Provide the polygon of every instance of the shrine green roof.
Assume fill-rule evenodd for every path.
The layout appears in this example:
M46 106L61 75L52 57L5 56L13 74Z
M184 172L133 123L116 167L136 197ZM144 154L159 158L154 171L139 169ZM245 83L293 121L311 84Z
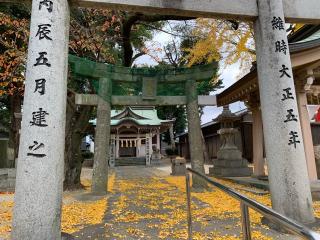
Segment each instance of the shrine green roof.
M153 108L151 109L139 109L128 107L127 108L120 110L112 110L111 113L111 126L115 126L119 125L123 122L128 121L132 121L138 125L143 126L159 126L163 124L164 123L169 123L173 121L169 120L160 120L157 114L157 110Z
M307 26L303 27L290 37L289 38L290 52L293 53L318 47L320 46L320 26L318 25L305 25Z
M296 43L303 43L311 41L320 39L320 30L317 31L308 37L302 40L295 42Z
M140 126L161 126L162 124L169 123L173 122L173 120L163 120L158 117L156 108L151 107L153 108L147 108L141 109L133 107L126 107L125 109L117 110L112 110L111 113L111 126L118 126L125 122L132 122ZM96 126L96 120L92 120L91 123Z

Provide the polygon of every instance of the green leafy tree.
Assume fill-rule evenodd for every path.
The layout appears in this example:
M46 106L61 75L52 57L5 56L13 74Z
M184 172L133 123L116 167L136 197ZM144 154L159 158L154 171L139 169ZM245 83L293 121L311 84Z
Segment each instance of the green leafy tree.
M177 24L173 27L173 31L176 32L175 36L178 36L169 43L164 47L165 56L164 60L160 65L165 68L169 67L179 67L188 66L190 63L188 57L189 53L189 49L192 49L196 45L199 38L193 35L194 28L193 24L189 24L187 21L183 23ZM186 130L187 120L186 111L184 106L172 107L168 107L158 107L158 114L160 118L167 119L176 119L174 126L174 134L177 135L184 132ZM197 89L198 95L209 95L213 91L222 87L222 81L223 80L219 79L218 72L219 69L217 68L211 79L209 79L197 83ZM170 143L170 136L169 132L165 134L165 141ZM199 62L195 65L207 64L205 61ZM199 108L200 115L204 114L203 113L203 109ZM184 87L182 87L182 88L184 92Z

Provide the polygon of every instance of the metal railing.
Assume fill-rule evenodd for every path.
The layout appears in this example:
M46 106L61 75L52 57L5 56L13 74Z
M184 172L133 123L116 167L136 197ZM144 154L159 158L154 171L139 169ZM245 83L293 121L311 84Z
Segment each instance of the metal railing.
M303 239L320 240L320 234L315 232L295 221L289 218L282 215L270 208L265 206L258 202L249 198L242 194L237 192L232 189L217 182L200 173L189 168L187 168L186 181L187 204L188 230L188 240L192 240L192 225L191 202L191 192L190 177L190 173L195 175L203 179L208 183L216 187L220 190L232 197L240 202L241 220L241 225L243 234L242 237L245 240L251 240L251 232L250 225L249 208L250 208L258 212L272 222L280 225L284 229L293 234L299 236Z

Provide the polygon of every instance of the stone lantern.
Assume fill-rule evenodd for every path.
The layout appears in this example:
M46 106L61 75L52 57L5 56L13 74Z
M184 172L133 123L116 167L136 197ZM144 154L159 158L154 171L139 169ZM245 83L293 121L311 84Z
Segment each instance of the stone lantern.
M213 160L213 167L209 169L209 174L214 176L225 177L252 176L252 168L248 167L248 161L242 157L242 153L235 144L235 136L238 131L234 126L234 122L240 118L234 114L230 111L229 106L224 106L223 111L215 120L221 122L221 129L217 132L220 136L221 147L217 154L217 159Z

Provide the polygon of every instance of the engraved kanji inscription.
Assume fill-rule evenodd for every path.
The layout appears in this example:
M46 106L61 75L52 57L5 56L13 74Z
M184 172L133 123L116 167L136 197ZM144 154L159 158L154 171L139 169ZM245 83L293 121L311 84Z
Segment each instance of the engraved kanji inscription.
M283 89L284 94L283 92L282 97L284 97L280 100L284 101L290 99L294 99L293 94L291 88L285 88L287 89Z
M276 41L275 44L275 52L284 53L286 56L288 47L285 41L283 40L281 41Z
M52 39L49 35L51 32L51 24L42 24L38 25L38 30L36 36L37 37L39 37L39 40L45 39L49 40L53 40Z
M42 143L36 142L38 141L33 141L33 145L31 145L27 148L29 148L30 152L27 153L27 156L31 156L39 158L42 158L46 156L47 155L43 153L39 153L38 151L46 146Z
M32 113L33 117L32 115L32 121L30 121L31 125L32 126L45 127L49 126L46 123L46 115L49 115L49 113L48 113L41 108L39 108L39 110Z
M47 55L47 52L39 52L39 56L40 57L36 58L36 64L35 62L34 66L46 65L45 66L51 67L51 65L48 60L48 58L44 55Z
M49 0L41 0L39 4L39 10L41 10L43 6L47 9L49 13L51 13L53 9L53 1Z
M301 142L298 140L299 137L297 133L298 132L292 131L289 133L289 137L290 136L288 145L293 145L294 147L295 149L297 145L297 144Z
M272 22L271 21L273 30L285 30L284 26L284 22L281 17L275 17L274 15Z
M289 68L284 65L282 65L282 68L279 72L281 73L280 78L284 78L282 77L287 76L288 78L292 78L291 77L287 71L289 71Z
M35 88L34 93L37 92L41 94L39 95L44 95L45 93L45 87L46 81L43 77L42 79L39 79L35 80Z
M286 120L284 122L286 123L292 121L296 121L296 122L298 121L297 116L298 115L293 114L294 110L292 109L288 109L290 110L287 110Z

